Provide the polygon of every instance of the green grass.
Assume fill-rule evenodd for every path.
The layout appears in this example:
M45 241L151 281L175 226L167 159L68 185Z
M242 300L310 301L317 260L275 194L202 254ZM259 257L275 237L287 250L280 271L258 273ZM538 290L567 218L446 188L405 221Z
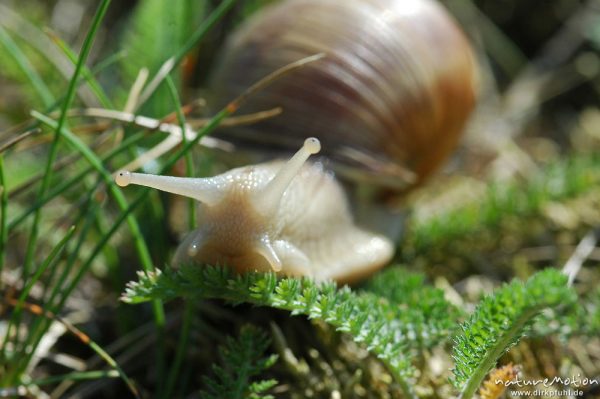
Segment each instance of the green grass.
M37 72L29 60L9 35L4 28L0 27L0 40L8 52L15 61L20 71L26 76L35 92L39 97L44 106L49 107L53 104L55 100L53 95L44 81Z
M427 253L431 248L487 231L493 231L495 235L502 234L502 223L507 220L534 220L542 215L545 206L553 202L563 202L582 196L598 187L600 183L600 156L596 153L590 154L575 154L555 161L545 167L526 182L490 183L481 198L423 221L417 220L410 225L409 238L404 245L405 253L412 255Z
M54 131L40 177L39 184L34 183L35 201L18 216L10 220L7 216L8 192L3 165L0 161L0 182L3 188L1 209L2 223L0 234L2 260L6 255L6 240L9 234L23 235L22 223L31 219L31 227L24 236L27 244L23 274L26 287L21 294L20 301L25 299L34 285L43 285L46 311L56 314L60 313L67 300L102 253L123 222L127 222L142 267L151 271L154 266L139 224L132 211L146 200L146 194L141 194L130 203L115 184L105 162L109 162L126 152L130 152L145 135L132 133L116 147L100 155L67 127L67 113L74 101L77 87L81 84L89 85L96 96L105 107L113 103L85 64L110 1L103 1L99 5L79 54L75 54L59 38L55 39L62 51L76 66L65 93L59 104L60 110L56 121L40 113L32 112L38 123ZM7 366L11 370L0 379L1 386L10 386L18 383L33 354L50 325L50 319L36 318L29 323L27 336L22 337L9 325L6 338L2 342L2 352L6 357L19 360L13 365L10 360ZM53 236L60 234L60 230L53 229L44 216L56 201L65 198L77 198L77 192L82 189L83 182L86 194L79 198L79 211L71 214L72 224L78 229L70 229L45 262L38 266L36 259L40 253L40 249L47 246L47 233L54 230ZM2 29L0 39L30 82L42 98L46 107L53 107L54 98L40 76L35 71L23 53ZM196 32L187 43L188 48L192 47L234 2L229 1L222 4ZM103 220L112 218L94 199L95 195L101 194L106 190L120 209L114 221L107 224ZM59 154L67 154L70 148L81 156L65 168L54 170ZM164 324L164 312L160 303L154 302L155 323L161 336ZM197 140L187 144L177 155L171 157L164 165L165 169L171 166L196 144ZM106 59L93 70L97 72L117 61L123 54L117 54ZM221 119L231 111L226 111L198 135L198 139L216 127ZM15 327L20 324L21 314L18 305L13 311L11 322ZM16 351L10 355L5 352L10 341ZM55 259L58 250L65 251L65 256ZM164 355L159 355L158 362L164 364ZM184 54L180 50L176 66ZM153 92L145 92L149 98ZM164 347L159 340L159 347Z
M5 174L4 163L4 158L0 153L0 187L1 191L0 196L0 274L1 276L6 260L6 248L8 227L7 216L8 193ZM2 283L0 278L0 288L2 288Z
M103 0L99 6L83 44L76 65L74 73L70 80L66 93L66 97L63 102L60 109L60 115L54 132L52 143L48 152L44 175L39 189L37 193L37 197L43 197L49 188L52 174L52 167L57 155L59 141L61 132L66 123L67 112L75 96L76 86L78 78L81 73L90 51L101 22L110 4L110 0ZM38 209L34 213L32 225L29 236L24 264L24 269L23 274L27 276L34 259L39 231L40 213Z

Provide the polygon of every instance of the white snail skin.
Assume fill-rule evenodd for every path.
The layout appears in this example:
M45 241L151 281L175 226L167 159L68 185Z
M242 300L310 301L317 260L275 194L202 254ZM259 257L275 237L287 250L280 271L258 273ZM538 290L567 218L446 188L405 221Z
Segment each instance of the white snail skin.
M308 157L320 151L320 142L314 138L308 138L298 152L287 162L277 161L233 169L223 174L209 178L184 178L133 173L121 171L114 178L119 185L137 184L193 198L199 201L198 223L199 228L189 233L177 250L173 261L174 265L190 262L227 265L239 272L254 270L263 271L272 270L287 275L312 277L319 281L331 279L341 282L354 282L388 263L393 254L393 245L387 238L361 229L354 225L343 190L331 174L324 172L320 164L305 164Z

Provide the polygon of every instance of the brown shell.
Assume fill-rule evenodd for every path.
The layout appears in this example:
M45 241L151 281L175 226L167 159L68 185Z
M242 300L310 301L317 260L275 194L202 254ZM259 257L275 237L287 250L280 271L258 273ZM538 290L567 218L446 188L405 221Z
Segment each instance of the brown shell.
M390 187L403 190L409 185L419 183L440 165L455 146L475 101L475 64L471 49L463 33L441 5L429 0L288 0L267 8L250 19L230 38L211 81L215 105L221 106L258 80L290 62L318 53L325 53L326 57L284 77L253 97L239 112L251 112L283 106L282 115L239 130L224 129L219 133L247 146L263 147L267 145L276 150L296 149L307 135L314 135L322 141L326 154L344 171L360 171L360 175Z

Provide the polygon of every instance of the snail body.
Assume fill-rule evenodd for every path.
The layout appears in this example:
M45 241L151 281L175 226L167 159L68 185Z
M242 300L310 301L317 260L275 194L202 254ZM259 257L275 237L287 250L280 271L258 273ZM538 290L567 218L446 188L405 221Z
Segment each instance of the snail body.
M199 228L189 233L175 253L174 265L190 262L228 265L240 272L251 270L273 270L282 274L350 282L358 280L386 264L393 257L394 246L388 238L357 227L349 211L349 204L338 181L319 164L304 165L309 156L320 150L319 139L323 144L324 154L337 175L354 180L365 180L386 191L400 193L420 184L437 168L456 144L468 116L474 105L476 73L473 54L464 35L444 9L432 0L282 0L251 17L228 42L210 84L215 107L220 108L253 84L278 69L295 61L320 53L325 57L279 79L257 93L240 110L243 114L281 107L283 114L239 130L221 129L219 135L247 149L257 149L264 157L298 148L308 131L319 138L306 140L303 147L287 163L276 161L238 168L211 178L197 179L156 176L125 172L117 175L118 185L139 184L190 197L200 201L198 216ZM396 229L394 220L384 211L382 219Z
M319 138L338 175L371 182L398 192L420 184L438 167L456 145L475 100L476 72L473 54L465 36L441 5L431 0L284 0L256 13L232 36L226 45L210 82L215 104L220 106L269 73L293 61L318 53L325 53L324 58L280 79L256 95L241 111L254 112L280 106L284 109L281 115L239 130L223 129L219 134L250 149L281 151L297 148L307 131Z
M360 229L354 225L343 190L331 174L325 172L319 163L305 165L307 158L320 150L320 142L313 138L306 140L302 148L287 162L276 161L234 169L212 178L184 178L124 172L117 172L116 181L118 185L138 184L189 197L199 201L198 216L199 228L189 233L177 250L174 259L174 265L190 262L227 265L239 272L251 270L265 271L272 270L287 275L312 277L317 280L333 279L342 282L355 281L389 262L393 254L393 244L385 237Z

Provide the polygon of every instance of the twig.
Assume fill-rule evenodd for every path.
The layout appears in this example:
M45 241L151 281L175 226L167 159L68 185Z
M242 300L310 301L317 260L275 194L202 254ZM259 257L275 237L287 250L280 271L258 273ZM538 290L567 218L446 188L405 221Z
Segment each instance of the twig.
M98 108L87 108L89 109L71 111L70 115L81 115L99 118L104 118L133 124L137 126L166 133L170 135L158 144L121 168L121 169L134 170L138 169L148 162L156 159L173 148L181 142L183 137L181 126L164 122L171 119L169 115L161 120L137 115L132 113ZM225 119L220 126L230 126L251 123L275 116L281 113L281 108L275 108L273 109L236 117L230 117ZM200 139L200 144L208 148L214 148L230 152L233 150L233 146L229 143L225 141L211 137L205 136ZM188 140L192 140L197 135L196 131L192 129L192 126L202 127L209 123L211 119L200 119L186 125L185 136ZM191 111L191 109L199 104L203 106L204 102L197 101L186 106L186 111Z
M229 117L222 121L220 125L222 127L228 127L237 126L255 123L260 121L274 117L281 114L283 110L281 107L276 107L271 109L254 113L236 116ZM199 119L188 119L189 126L196 128L200 128L206 125L210 120L210 118L203 118Z
M149 74L149 70L146 68L141 68L129 92L126 103L124 107L124 112L133 112L136 108L136 106L139 102L140 94L148 78Z
M320 60L327 55L323 53L320 53L304 58L286 65L280 68L252 85L238 97L227 105L227 109L231 112L238 109L240 105L246 101L249 96L269 85L274 81L285 75L310 63Z
M142 92L139 97L135 105L134 109L137 109L140 105L145 103L148 99L155 91L165 78L172 70L175 65L175 57L171 57L163 63L154 77Z
M13 146L19 142L32 135L41 132L41 128L33 128L19 135L8 140L0 145L0 153L4 152L4 151Z
M598 241L598 236L600 236L600 228L592 230L580 241L575 250L564 266L562 272L568 276L568 285L572 285L585 260L588 258L595 248Z

